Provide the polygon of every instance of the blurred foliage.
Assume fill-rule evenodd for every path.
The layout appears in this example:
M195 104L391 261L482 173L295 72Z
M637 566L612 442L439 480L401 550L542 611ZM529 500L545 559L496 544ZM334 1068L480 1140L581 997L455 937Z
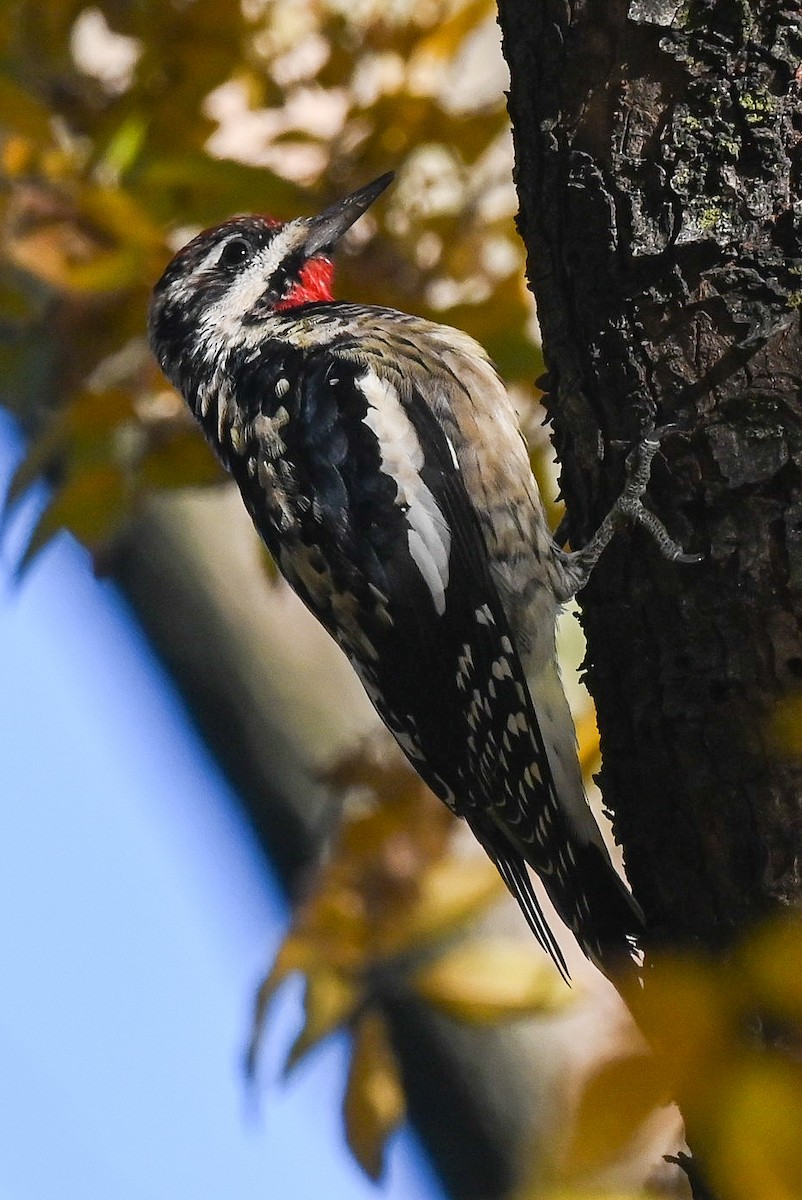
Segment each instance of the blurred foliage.
M266 211L281 219L311 213L392 167L398 175L393 189L351 233L338 257L338 294L407 309L461 326L483 342L510 383L521 387L523 417L532 418L531 380L543 370L532 335L533 309L523 281L523 250L515 234L511 144L502 93L504 74L491 0L213 0L80 3L75 0L14 0L0 10L0 401L16 415L27 435L28 449L6 502L14 506L42 478L49 495L21 567L63 527L80 539L102 571L143 496L161 489L218 484L223 477L184 406L161 377L146 347L145 320L150 289L174 250L198 229L243 211ZM347 798L345 826L260 992L259 1029L274 990L294 970L305 975L305 1024L288 1056L288 1070L334 1029L346 1026L354 1040L343 1111L350 1143L368 1173L379 1174L386 1137L404 1115L404 1089L383 1007L388 996L404 991L458 1019L484 1023L557 1009L567 995L537 948L487 937L462 940L471 921L504 892L497 874L483 858L463 859L453 852L454 821L395 755L386 767L362 751L339 767L331 787ZM534 457L542 474L547 443L537 430Z
M194 231L241 211L268 211L281 219L311 213L390 168L398 172L395 186L353 231L338 257L338 294L407 309L463 327L484 344L511 385L521 387L522 414L539 480L548 476L546 443L530 384L541 373L520 245L513 227L512 156L491 0L178 0L106 1L89 7L75 0L12 0L0 9L0 402L17 415L30 447L7 500L15 504L39 478L49 482L49 499L27 550L27 563L61 527L73 531L103 569L119 533L146 494L163 489L218 484L223 477L179 399L163 382L148 352L144 331L149 290L174 249ZM294 972L305 978L305 1022L286 1059L289 1071L334 1030L347 1028L353 1041L343 1109L350 1145L371 1176L380 1174L386 1138L405 1114L404 1082L387 1017L388 1001L407 995L463 1022L483 1024L557 1012L570 996L535 946L476 932L475 923L504 891L489 862L454 848L455 822L396 755L387 763L365 748L339 765L330 783L346 805L341 833L302 906L260 992L251 1063L274 992ZM719 1099L707 1074L736 1043L729 1009L722 1044L713 1045L712 1024L687 1018L682 1052L669 1073L638 1058L609 1064L591 1081L580 1106L572 1156L583 1171L619 1152L673 1082L684 1099L696 1068ZM754 1116L755 1140L742 1161L747 1178L760 1167L769 1085L778 1085L796 1115L795 1075L786 1055L759 1069L727 1067L738 1103L712 1120L702 1097L690 1112L724 1139L724 1121ZM699 1000L694 969L678 1003L720 1021L720 996ZM587 774L595 767L599 739L590 713L579 725L580 755ZM563 1188L539 1184L537 1196L580 1198L576 1173ZM785 1149L784 1179L796 1163L794 1146Z
M514 233L510 142L500 72L484 69L493 46L491 0L140 0L110 0L88 7L77 0L11 0L0 9L0 400L16 414L30 445L7 502L14 504L42 477L51 495L31 540L26 562L63 526L89 547L100 567L143 495L159 489L213 485L223 478L180 401L163 382L148 352L143 331L149 291L173 250L195 230L239 211L268 211L281 219L312 212L392 167L396 186L352 232L339 256L339 294L414 311L458 325L482 341L511 385L529 384L542 370L531 335L532 309L523 284L523 251ZM353 1046L343 1108L350 1144L370 1175L379 1175L386 1138L404 1115L404 1084L386 1015L388 1001L406 994L462 1021L481 1023L556 1012L567 995L536 948L468 930L503 890L487 861L455 853L453 819L396 757L388 765L364 749L340 765L330 783L346 802L343 827L260 992L251 1066L274 991L295 971L305 976L305 1021L287 1059L288 1071L335 1029L348 1028ZM802 927L790 918L755 937L725 964L689 959L656 963L630 1002L650 1045L599 1065L583 1091L556 1184L539 1178L526 1200L581 1200L585 1180L635 1144L655 1112L672 1099L679 1101L720 1200L787 1200L802 1196L801 975ZM586 773L594 767L599 743L591 715L580 724L580 753ZM544 436L521 401L539 479L547 474ZM773 733L783 745L800 721L789 707Z
M343 4L337 0L206 0L85 5L74 0L13 0L0 13L0 219L3 234L0 270L0 401L18 415L30 437L31 453L14 490L15 499L38 473L50 480L53 500L34 536L32 555L63 525L101 557L143 493L151 489L210 483L222 477L149 357L143 334L149 290L176 246L195 230L241 211L269 211L280 219L312 212L388 169L398 171L393 193L354 232L340 256L339 294L409 309L456 323L484 342L508 380L529 382L540 370L529 331L532 313L522 277L522 249L514 233L509 132L498 78L483 85L475 64L477 39L486 39L493 17L489 0Z
M648 1134L650 1123L672 1102L679 1105L698 1165L716 1200L799 1200L802 1195L802 1025L802 919L795 912L775 919L750 935L727 958L718 959L689 955L653 959L642 984L624 985L625 996L645 1039L644 1044L600 1064L585 1082L558 1174L564 1190L554 1192L540 1183L520 1200L586 1195L582 1180L599 1176Z
M401 767L383 743L363 747L341 761L329 777L333 788L344 797L345 814L336 843L307 900L300 907L259 994L249 1066L254 1074L262 1031L275 991L292 973L302 972L305 986L304 1023L287 1056L286 1071L292 1070L320 1041L342 1027L351 1031L353 1049L344 1102L345 1121L351 1147L372 1178L381 1173L385 1140L405 1115L403 1072L394 1052L386 1014L389 1001L415 996L456 1019L477 1024L556 1013L572 999L554 968L530 941L468 932L475 918L506 893L497 870L472 844L463 856L453 853L454 820L407 765Z

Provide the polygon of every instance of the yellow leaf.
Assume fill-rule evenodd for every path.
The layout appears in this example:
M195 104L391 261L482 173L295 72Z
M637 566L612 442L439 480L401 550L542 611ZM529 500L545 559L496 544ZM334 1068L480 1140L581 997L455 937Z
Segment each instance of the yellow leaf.
M699 1108L703 1109L710 1103L710 1095L738 1044L741 1033L741 1020L738 1008L739 996L736 980L707 961L687 956L683 958L662 958L653 963L641 991L636 982L628 990L627 1001L642 1032L661 1061L667 1087L680 1104L687 1120Z
M35 151L33 143L23 136L7 135L0 149L0 169L9 179L26 174L32 169L35 158Z
M143 113L130 113L114 131L105 148L102 161L104 169L113 173L115 177L123 176L133 165L143 148L147 133L147 121Z
M592 704L576 721L577 737L577 743L581 769L584 778L588 779L599 766L600 755L599 735L595 708Z
M41 226L14 242L9 249L10 256L15 264L35 277L62 291L84 293L114 292L140 281L142 274L142 263L139 255L131 246L123 245L108 251L95 249L79 258L72 256L64 227L58 232Z
M347 1139L352 1152L370 1177L375 1180L380 1177L383 1167L385 1142L404 1118L406 1109L403 1088L397 1063L384 1021L377 1013L367 1012L360 1021L356 1031L354 1049L350 1064L344 1108Z
M483 938L464 943L416 971L412 984L422 997L457 1019L477 1024L494 1022L515 1017L541 1015L559 1010L571 999L571 994L546 959L534 955L528 943L510 939Z
M294 972L310 969L314 961L314 952L304 938L291 934L285 938L279 949L270 971L259 987L256 995L250 1040L246 1055L246 1074L250 1077L254 1076L268 1011L273 998L280 985Z
M657 1107L666 1104L669 1099L655 1059L649 1055L638 1053L618 1058L604 1064L592 1075L583 1092L565 1164L568 1173L582 1174L605 1166L618 1157L632 1140L644 1122Z
M12 129L40 143L50 141L50 114L46 105L30 92L23 88L6 74L0 72L0 124Z
M785 1019L802 1022L802 971L789 969L789 964L802 963L802 920L798 912L791 912L772 920L744 944L738 957L742 973L740 977L753 995L754 1007Z
M102 390L84 389L73 396L61 419L64 434L71 446L104 443L109 433L131 418L133 410L132 396L121 387L109 387Z
M566 1189L562 1187L553 1188L548 1187L545 1192L539 1184L533 1191L525 1190L516 1200L655 1200L655 1192L612 1191L595 1189L573 1188Z
M135 247L144 251L161 253L163 244L162 230L152 219L137 198L122 188L97 186L85 183L80 193L78 205L80 216L90 222L94 230L119 242L121 247Z
M802 757L802 695L796 693L783 698L775 707L767 724L766 733L776 753L792 759Z
M718 1136L706 1145L708 1167L716 1192L732 1200L801 1200L802 1188L802 1073L799 1066L764 1052L749 1057L735 1077L728 1080L728 1085L712 1117L718 1118Z
M436 939L459 929L493 902L505 895L506 891L496 869L489 860L477 857L466 860L447 859L430 866L420 879L418 892L414 899L395 914L392 928L387 930L381 947L388 953Z
M291 1047L285 1067L285 1072L289 1073L304 1055L339 1026L349 1020L360 997L360 990L355 983L339 972L318 968L307 974L304 1007L305 1016L303 1028Z
M439 21L433 31L422 38L418 43L415 53L445 60L452 59L464 39L478 28L480 24L494 12L494 5L488 0L469 0L469 2L458 8L450 18Z

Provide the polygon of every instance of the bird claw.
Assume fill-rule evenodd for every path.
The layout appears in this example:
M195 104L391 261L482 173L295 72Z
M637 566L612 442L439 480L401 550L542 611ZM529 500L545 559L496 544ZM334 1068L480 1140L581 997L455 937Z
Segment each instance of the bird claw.
M642 499L648 486L654 457L664 439L679 429L674 423L651 429L627 454L625 483L621 493L594 536L584 548L562 557L562 584L560 598L563 602L585 586L602 552L618 529L631 524L640 525L648 532L662 557L673 563L690 565L703 561L703 554L688 553L673 539L657 516L644 506Z
M667 423L648 431L630 451L626 460L626 479L624 488L612 512L617 508L624 518L642 526L650 534L661 556L674 563L683 564L693 564L702 561L705 555L687 552L671 538L663 523L643 505L642 500L649 482L653 459L664 439L679 430L677 423Z

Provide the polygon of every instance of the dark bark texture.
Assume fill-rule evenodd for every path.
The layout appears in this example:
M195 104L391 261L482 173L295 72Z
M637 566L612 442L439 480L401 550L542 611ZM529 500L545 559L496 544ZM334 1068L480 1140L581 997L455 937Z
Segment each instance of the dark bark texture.
M802 889L802 759L775 745L770 728L778 703L802 688L802 352L799 309L802 304L802 109L802 37L799 4L758 0L500 0L500 17L511 76L510 107L515 137L520 218L543 333L548 389L573 544L584 543L622 485L623 451L649 424L677 423L654 467L648 502L686 548L706 555L698 567L664 562L642 531L615 539L581 599L588 643L587 678L598 707L604 764L600 781L636 896L647 914L650 945L723 947L747 925L778 906L798 903Z

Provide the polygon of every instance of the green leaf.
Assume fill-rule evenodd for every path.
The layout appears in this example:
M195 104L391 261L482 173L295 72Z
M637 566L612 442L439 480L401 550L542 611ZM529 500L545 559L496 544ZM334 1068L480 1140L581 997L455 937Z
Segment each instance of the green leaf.
M137 112L128 115L117 128L107 144L102 157L102 166L118 177L125 175L132 167L141 153L146 139L148 123L144 114Z

